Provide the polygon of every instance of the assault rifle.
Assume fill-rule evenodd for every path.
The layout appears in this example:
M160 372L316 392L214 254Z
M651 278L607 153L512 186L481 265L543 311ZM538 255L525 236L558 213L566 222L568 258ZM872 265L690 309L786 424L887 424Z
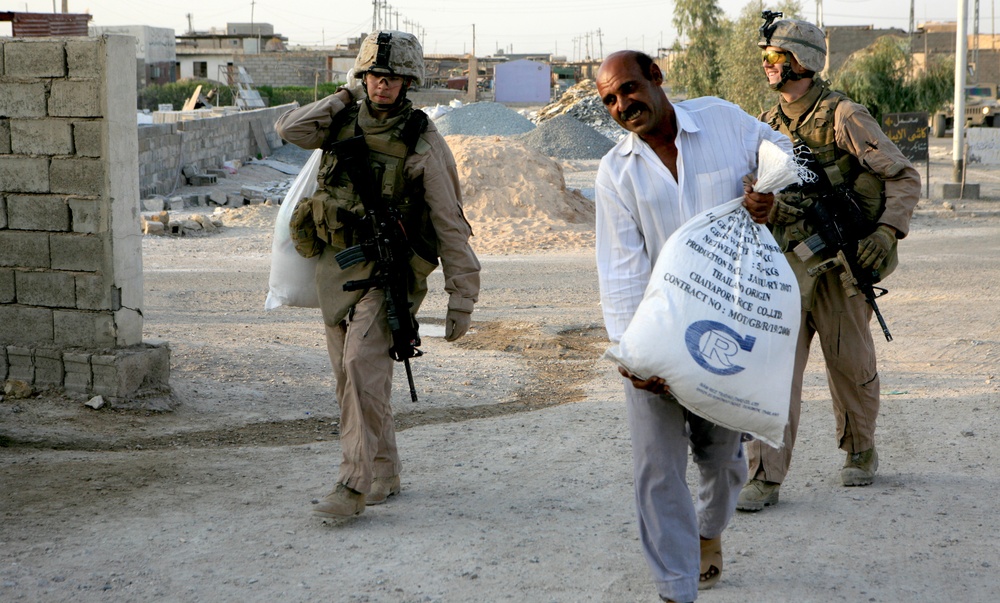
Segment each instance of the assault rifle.
M872 225L864 218L853 191L844 183L833 185L826 172L806 145L796 145L795 152L817 176L812 204L804 208L804 220L813 228L814 234L804 240L795 250L797 255L804 260L819 254L830 258L807 270L810 276L816 276L838 267L842 269L840 276L841 282L849 297L862 293L867 303L871 306L887 342L893 340L875 300L889 292L886 288L874 286L882 280L879 271L874 268L861 268L858 263L857 250L859 241L870 233Z
M339 164L343 166L360 197L364 208L366 225L357 231L364 233L359 243L336 254L335 259L342 270L364 261L372 262L374 266L370 278L348 281L343 287L345 291L379 288L383 290L392 342L388 353L396 361L404 363L412 402L417 402L417 397L409 359L422 355L418 326L410 311L411 304L408 299L408 285L412 277L409 261L412 252L402 226L400 214L392 200L379 192L384 171L382 166L371 167L368 146L362 134L330 144L327 148L337 156Z

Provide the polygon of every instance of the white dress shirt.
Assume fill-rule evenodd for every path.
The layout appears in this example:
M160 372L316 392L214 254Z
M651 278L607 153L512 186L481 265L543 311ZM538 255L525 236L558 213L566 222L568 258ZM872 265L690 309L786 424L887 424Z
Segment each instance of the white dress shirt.
M673 104L678 128L676 140L678 181L647 143L632 132L602 158L595 185L597 263L603 312L609 339L616 344L631 320L643 296L653 264L665 242L674 231L694 215L743 195L742 177L755 171L757 166L757 151L762 140L770 140L791 154L792 147L789 139L733 104L714 97L703 97Z

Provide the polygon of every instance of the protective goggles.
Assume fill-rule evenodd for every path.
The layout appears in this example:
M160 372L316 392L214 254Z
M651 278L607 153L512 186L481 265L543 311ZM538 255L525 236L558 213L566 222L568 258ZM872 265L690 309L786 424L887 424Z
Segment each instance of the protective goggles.
M787 52L772 50L762 50L762 59L771 65L784 63L787 59Z
M391 88L400 86L404 82L404 77L399 75L395 75L378 72L369 71L364 75L372 80L371 81L377 85L383 82L386 87Z

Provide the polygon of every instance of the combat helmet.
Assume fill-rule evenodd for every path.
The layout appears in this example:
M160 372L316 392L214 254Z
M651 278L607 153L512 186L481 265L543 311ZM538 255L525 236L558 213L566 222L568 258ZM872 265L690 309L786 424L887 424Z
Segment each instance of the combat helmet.
M368 35L363 41L355 61L353 70L357 78L367 72L380 73L410 77L415 85L421 85L424 78L424 69L423 50L417 38L412 33L390 30L382 30Z
M761 37L758 43L759 47L775 46L790 51L798 62L806 69L814 73L822 71L825 66L827 47L825 34L820 28L806 21L790 19L784 19L761 27Z

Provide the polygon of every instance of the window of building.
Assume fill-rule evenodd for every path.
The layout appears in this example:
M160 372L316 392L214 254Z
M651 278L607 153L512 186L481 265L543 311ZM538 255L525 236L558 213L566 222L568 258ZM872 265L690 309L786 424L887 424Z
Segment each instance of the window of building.
M203 61L194 61L193 64L193 77L207 79L208 75L207 62Z

